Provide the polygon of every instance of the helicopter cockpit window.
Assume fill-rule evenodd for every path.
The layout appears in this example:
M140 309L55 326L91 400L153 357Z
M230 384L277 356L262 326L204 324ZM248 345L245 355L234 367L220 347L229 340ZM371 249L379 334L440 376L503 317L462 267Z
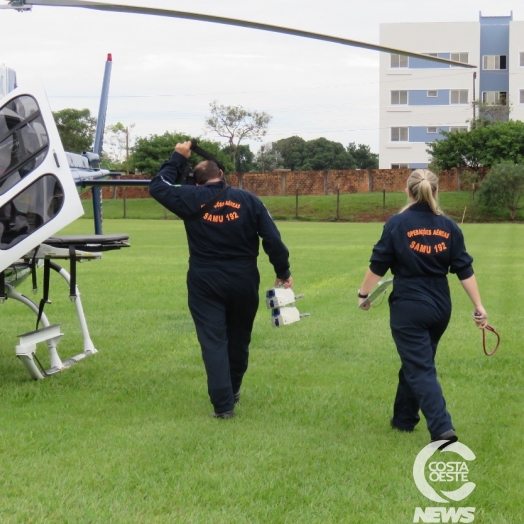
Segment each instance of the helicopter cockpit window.
M40 165L46 157L49 147L49 140L39 107L35 99L26 94L11 100L5 105L0 108L0 194L3 194Z
M53 175L47 174L26 188L13 199L0 208L0 250L5 250L12 247L52 219L59 213L64 201L63 189L59 180Z

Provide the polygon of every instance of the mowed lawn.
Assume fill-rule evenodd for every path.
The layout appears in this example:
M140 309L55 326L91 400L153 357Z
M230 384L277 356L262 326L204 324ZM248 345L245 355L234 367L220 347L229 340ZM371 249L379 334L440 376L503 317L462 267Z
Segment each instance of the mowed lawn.
M10 299L1 306L0 399L2 410L0 429L0 523L152 523L269 524L335 523L392 524L413 522L415 507L447 507L426 499L416 488L412 474L414 459L430 439L423 419L414 434L398 433L389 427L399 361L389 332L387 303L364 313L356 308L356 294L382 224L284 222L278 224L290 252L296 293L306 294L296 305L312 315L293 325L274 329L262 298L275 279L264 253L259 260L262 302L253 332L250 363L235 420L212 420L199 348L186 303L187 246L182 222L155 220L105 220L104 233L130 233L132 248L106 253L101 260L79 265L78 282L91 334L99 353L44 381L33 382L14 354L18 334L34 329L35 318L28 309ZM524 297L524 226L520 224L466 224L462 226L491 324L502 334L501 349L492 357L483 356L481 334L471 319L472 307L455 276L450 276L454 313L437 355L439 375L459 437L477 456L469 465L469 480L477 485L470 497L452 507L476 507L474 523L520 523L524 512L524 419L524 330L522 320ZM47 315L52 323L62 323L65 335L58 347L63 360L82 351L79 328L65 283L53 273ZM66 233L91 233L92 220L79 220ZM40 346L38 354L45 363L47 348ZM29 281L21 289L31 297Z

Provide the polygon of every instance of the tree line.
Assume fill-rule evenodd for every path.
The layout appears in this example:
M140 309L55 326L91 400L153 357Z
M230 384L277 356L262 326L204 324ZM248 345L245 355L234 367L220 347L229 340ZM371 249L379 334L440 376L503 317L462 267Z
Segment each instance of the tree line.
M168 132L135 138L133 145L128 147L130 128L118 123L106 127L102 160L102 166L117 171L137 172L153 176L158 170L162 162L170 157L174 146L178 142L196 138L200 146L210 152L225 165L228 172L262 172L280 169L303 170L346 169L378 168L378 155L371 152L368 145L351 143L346 146L322 137L307 141L297 136L263 144L258 152L253 152L248 144L242 144L247 139L262 141L271 118L267 113L247 110L239 106L222 106L213 101L211 105L211 115L206 119L205 128L226 139L227 143L191 136L182 132ZM65 150L79 153L92 150L97 121L87 109L78 110L67 108L53 113ZM199 158L192 158L191 162L196 163Z

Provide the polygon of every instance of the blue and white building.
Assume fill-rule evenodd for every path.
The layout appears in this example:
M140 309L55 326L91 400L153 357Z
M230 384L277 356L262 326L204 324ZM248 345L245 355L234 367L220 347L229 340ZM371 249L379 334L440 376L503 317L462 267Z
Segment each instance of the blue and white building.
M380 24L380 44L478 65L477 69L467 69L399 55L381 54L380 63L380 113L379 168L407 167L411 168L426 167L430 161L430 156L426 151L428 143L443 137L442 131L456 131L467 130L474 115L473 100L495 105L510 104L510 119L524 120L524 22L513 21L512 13L508 16L490 17L479 15L479 22L427 23L402 23Z

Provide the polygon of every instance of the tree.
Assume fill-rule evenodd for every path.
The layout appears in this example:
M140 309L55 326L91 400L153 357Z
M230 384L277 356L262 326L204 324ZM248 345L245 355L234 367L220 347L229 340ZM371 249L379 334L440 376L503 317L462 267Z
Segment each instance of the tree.
M524 163L524 123L519 121L510 121L502 123L495 123L491 125L477 127L470 131L460 132L443 132L445 138L428 144L427 152L432 155L432 163L440 169L462 168L467 167L475 170L481 167L489 167L504 161L511 161L518 164Z
M236 156L238 147L243 139L250 139L261 141L262 137L266 135L268 125L272 117L265 112L249 111L240 106L232 106L218 105L217 101L210 102L211 112L211 116L206 119L205 123L208 130L216 132L220 136L228 139L231 153L231 158L233 165L236 165Z
M247 172L252 171L254 164L254 154L250 149L249 145L238 145L236 153L236 162L234 171L238 173L243 173ZM220 150L230 158L231 158L231 146L227 145Z
M304 153L307 142L302 138L297 136L293 136L288 138L278 140L274 144L274 148L279 151L285 169L298 170L303 163L304 159Z
M370 147L366 145L350 143L346 149L340 142L331 141L323 137L307 141L297 135L274 142L272 150L279 152L279 160L284 168L294 170L355 169L378 168L378 155L370 152Z
M379 164L378 163L378 154L370 152L370 146L362 144L358 144L358 146L354 143L350 143L347 147L347 152L353 159L356 165L356 169L377 169Z
M78 109L67 108L53 113L54 117L63 146L66 151L77 153L81 153L87 151L92 151L96 128L96 118L92 117L89 109L78 110Z
M256 171L261 172L272 171L280 169L284 169L284 165L282 156L279 150L275 146L272 142L262 145L259 151L256 155L253 166Z
M132 147L129 130L134 128L135 124L127 126L119 122L118 123L107 126L105 130L104 148L102 162L103 166L110 169L120 171L129 171L128 161L126 162L127 157Z
M478 127L482 127L508 121L511 110L511 104L507 103L507 99L504 97L497 101L501 103L492 104L479 101L472 102L474 110L474 114L478 115L476 118L471 120L471 129Z
M147 137L140 137L136 140L130 160L131 169L152 176L156 175L162 163L170 158L174 150L176 143L186 141L192 139L188 135L181 133L171 133L166 131L163 135L150 135ZM213 141L198 139L198 145L210 153L225 165L227 172L234 171L233 166L229 160L228 156L221 150L221 144ZM193 153L189 160L190 164L194 166L203 159Z
M330 141L323 137L306 142L304 149L302 165L297 169L306 170L339 169L339 170L350 169L354 169L356 165L355 161L350 157L342 144L337 142Z
M479 202L491 208L505 208L509 210L511 220L515 220L516 211L521 208L518 205L524 193L524 165L510 162L506 162L493 165L490 171L481 183L481 188L479 192Z

